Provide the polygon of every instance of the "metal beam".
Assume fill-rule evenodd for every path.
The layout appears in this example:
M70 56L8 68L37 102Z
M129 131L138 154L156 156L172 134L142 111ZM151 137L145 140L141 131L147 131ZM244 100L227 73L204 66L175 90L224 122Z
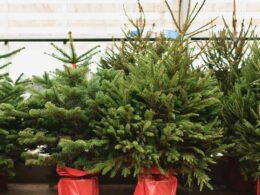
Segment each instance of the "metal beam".
M0 38L0 42L5 42L3 43L8 44L8 42L61 42L66 43L70 40L67 38L2 38L1 40ZM73 41L76 42L111 42L125 40L123 41L128 41L128 39L124 38L74 38ZM194 37L190 39L193 41L205 41L211 39L208 37ZM250 41L259 40L260 40L260 37L251 38L249 37L245 39ZM157 38L151 38L148 40L153 41L157 40L155 39Z
M70 40L67 38L2 38L1 40L0 38L0 42L5 42L3 43L8 44L8 42L61 42L66 43ZM123 40L127 41L127 39L125 38L74 38L73 41L76 42L108 42L119 41ZM155 40L155 38L151 38L148 40L153 41Z

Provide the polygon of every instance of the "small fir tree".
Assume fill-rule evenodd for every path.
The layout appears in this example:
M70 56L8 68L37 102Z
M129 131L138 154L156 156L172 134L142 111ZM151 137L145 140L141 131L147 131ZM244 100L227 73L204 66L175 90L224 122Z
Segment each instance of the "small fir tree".
M42 76L32 76L33 87L30 91L31 95L30 98L23 102L22 108L21 112L25 115L23 126L24 130L19 133L19 141L27 150L21 155L26 161L26 165L49 165L53 166L58 165L62 166L64 165L82 169L88 169L81 164L86 165L93 154L89 154L87 150L79 151L82 147L91 147L92 143L96 145L95 141L91 142L86 142L85 140L92 138L93 134L88 124L93 116L91 111L86 104L91 88L88 76L89 71L88 64L91 63L91 56L95 53L93 48L79 56L75 50L71 34L70 35L70 52L67 53L57 46L52 43L53 47L62 55L54 54L50 55L67 64L72 64L72 66L64 65L62 70L57 69L54 73L46 73Z
M0 175L9 176L13 175L12 169L16 160L18 160L22 150L17 141L18 133L22 120L21 116L14 117L7 114L9 111L13 111L13 109L16 109L23 100L28 85L30 81L27 79L23 79L23 73L14 81L10 78L8 73L4 73L5 68L11 64L10 62L1 66L0 69L3 73L0 76ZM22 48L6 54L0 55L0 59L7 58L14 55L19 52L25 48Z

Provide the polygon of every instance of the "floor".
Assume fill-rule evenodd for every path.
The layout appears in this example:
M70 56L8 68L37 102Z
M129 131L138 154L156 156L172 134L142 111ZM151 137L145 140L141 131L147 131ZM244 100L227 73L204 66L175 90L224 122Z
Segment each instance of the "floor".
M0 193L0 194L5 195L56 195L58 194L54 190L50 190L48 185L46 184L9 184L9 188L8 192L4 192ZM133 195L134 185L100 185L100 195ZM209 192L190 192L190 193L179 190L178 195L252 195L249 193L244 193L228 192L224 190L221 190Z

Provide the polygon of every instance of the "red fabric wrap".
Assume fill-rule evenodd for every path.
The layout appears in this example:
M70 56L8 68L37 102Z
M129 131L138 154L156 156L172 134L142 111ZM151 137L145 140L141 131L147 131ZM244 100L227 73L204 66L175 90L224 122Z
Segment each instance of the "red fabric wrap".
M155 167L151 167L153 168L148 168L144 169L144 172L146 173L150 172L150 174L146 174L142 174L139 176L138 183L135 189L134 195L176 195L177 187L177 178L170 173L170 172L165 176L161 175L159 169Z
M157 166L154 166L150 168L144 168L143 173L146 174L157 174L161 175L161 173Z
M57 166L56 171L60 176L65 178L61 178L58 183L58 194L61 195L99 195L99 188L98 181L97 177L89 175L87 171L79 170L73 168L67 167L58 167Z

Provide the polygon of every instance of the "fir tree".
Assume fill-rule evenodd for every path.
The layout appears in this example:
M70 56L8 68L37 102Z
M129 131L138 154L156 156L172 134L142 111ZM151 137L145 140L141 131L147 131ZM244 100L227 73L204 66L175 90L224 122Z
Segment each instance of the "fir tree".
M223 144L221 143L222 131L217 116L221 109L221 105L219 99L221 95L215 80L201 71L193 69L191 66L192 61L185 51L179 49L179 44L174 44L171 48L172 54L159 61L155 64L150 62L151 56L157 55L151 50L147 51L147 55L136 56L139 67L133 67L128 77L124 79L123 73L119 71L116 75L110 82L106 79L100 81L100 87L92 104L96 103L96 109L102 118L93 124L96 133L101 140L105 141L101 149L104 151L103 157L96 166L96 171L101 169L104 174L110 171L112 176L119 172L126 176L134 171L134 175L141 173L144 167L158 166L163 173L168 170L173 170L175 174L187 176L190 185L194 178L198 181L198 185L202 188L205 183L209 187L209 179L207 175L208 165L214 162L215 155L219 152L223 151ZM110 73L105 70L100 75ZM113 69L108 70L115 74Z
M229 151L229 155L236 160L239 164L241 171L246 178L251 177L251 176L257 178L260 176L260 131L259 127L260 121L260 112L259 108L260 98L260 82L259 78L260 74L259 60L260 56L260 50L258 46L254 45L252 49L253 53L251 57L246 61L246 65L242 68L241 72L241 76L234 86L234 88L226 98L224 102L223 118L225 126L227 127L225 139L226 142L231 142L235 145Z
M53 166L58 165L62 166L65 165L77 168L86 169L81 162L88 162L92 154L88 154L87 147L91 147L92 142L87 142L93 135L88 123L93 116L91 111L86 104L88 98L88 94L91 89L88 76L89 71L88 64L91 63L91 58L94 53L94 49L87 51L80 55L77 54L74 45L71 34L70 35L70 51L68 53L52 43L53 47L62 55L51 53L50 55L65 63L62 70L57 69L56 71L50 73L46 73L42 76L33 76L32 82L34 86L30 90L31 96L27 100L23 102L22 109L18 111L24 115L23 129L19 134L19 142L24 146L26 150L21 156L26 160L26 165L49 165ZM72 66L67 66L67 64L75 64ZM79 152L82 147L86 148Z
M3 72L0 76L0 174L8 176L13 175L12 169L14 165L15 161L19 160L20 153L23 151L19 145L17 140L19 128L22 121L21 117L14 117L7 114L10 111L17 108L22 101L23 101L25 92L30 81L27 79L23 79L23 73L14 81L10 78L8 73ZM7 58L14 55L19 52L25 48L22 48L6 54L0 55L0 59ZM1 66L0 69L2 71L11 64L10 62Z
M193 54L189 42L190 36L207 29L203 27L192 32L188 32L189 27L201 8L199 5L198 12L191 8L183 25L180 25L172 14L175 23L179 30L179 37L174 41L160 37L156 38L153 47L148 47L142 52L136 52L128 50L133 60L120 61L120 67L113 65L106 67L97 73L96 78L99 82L99 88L88 103L96 107L97 120L91 121L91 125L99 139L104 142L98 150L102 154L99 159L100 163L95 164L93 171L101 170L103 174L110 172L111 177L120 173L126 176L133 173L136 177L146 167L158 166L162 174L171 169L177 176L184 176L190 187L195 179L201 190L205 184L210 187L208 174L209 165L215 162L216 153L223 151L226 146L221 141L223 131L218 118L221 107L220 98L222 94L215 79L209 73L193 67L193 63L199 54ZM116 59L120 54L120 59L126 59L125 53L113 53ZM160 47L162 52L157 52Z
M249 41L254 39L254 30L252 27L252 19L250 22L249 26L245 28L244 20L242 21L239 32L236 17L236 5L234 0L233 24L231 29L223 18L225 28L217 34L213 34L208 43L206 48L206 52L204 57L204 61L208 68L213 71L215 76L218 80L221 89L225 95L222 97L223 110L221 116L222 122L225 129L223 143L232 144L226 156L233 159L239 165L244 176L249 177L252 175L259 175L259 166L260 162L259 151L259 130L258 123L259 117L258 106L259 98L257 92L257 87L256 83L259 78L259 68L258 66L259 52L256 46L252 47L252 45ZM253 50L253 54L251 55L252 50Z

